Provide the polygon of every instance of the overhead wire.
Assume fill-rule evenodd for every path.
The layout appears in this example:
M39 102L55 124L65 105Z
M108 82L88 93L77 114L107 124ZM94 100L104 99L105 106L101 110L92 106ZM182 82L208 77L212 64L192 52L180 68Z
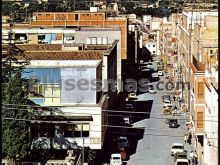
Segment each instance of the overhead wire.
M111 110L100 110L103 112L120 113L126 113L131 115L131 114L133 115L138 114L145 115L143 114L148 115L160 115L164 113L160 113L144 112L129 111L125 111ZM98 113L93 113L79 112L75 112L75 114L84 115L104 115L109 116L109 114L108 114L102 113L104 114ZM150 118L157 119L167 119L172 118L168 115L167 117L155 117L151 116ZM32 111L29 109L7 108L9 110L16 110L20 111L18 110L25 111ZM194 121L200 121L215 122L219 122L216 120L202 120L194 119ZM181 118L179 117L176 119L181 120L186 120L186 118ZM113 116L123 116L121 115L110 115ZM98 110L90 109L93 111L97 111ZM91 110L89 109L82 109L85 110ZM139 117L142 118L143 118L143 116ZM32 110L33 112L36 110ZM132 116L135 117L137 116ZM79 108L78 110L80 110Z

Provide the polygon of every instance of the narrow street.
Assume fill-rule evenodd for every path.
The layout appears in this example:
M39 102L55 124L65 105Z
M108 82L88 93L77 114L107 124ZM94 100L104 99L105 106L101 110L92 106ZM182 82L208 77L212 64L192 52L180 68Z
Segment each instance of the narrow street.
M165 119L166 117L163 113L163 109L162 107L163 103L161 98L163 94L168 91L158 91L158 89L156 94L152 94L146 93L138 96L138 100L149 100L147 99L153 100L153 106L152 104L151 114L149 119L145 119L135 123L133 127L146 127L143 135L143 139L138 141L137 146L136 153L130 156L130 158L127 163L128 165L132 165L136 164L141 165L147 165L145 164L153 165L157 164L164 165L170 165L174 162L173 158L170 154L171 148L172 143L177 142L184 143L184 134L186 130L185 126L185 122L183 114L175 118L181 118L181 120L178 120L180 127L178 128L169 128L168 124L165 124ZM187 144L185 144L185 148L187 151L188 157L190 152L190 146ZM162 77L160 81L165 81ZM154 82L154 85L158 82Z

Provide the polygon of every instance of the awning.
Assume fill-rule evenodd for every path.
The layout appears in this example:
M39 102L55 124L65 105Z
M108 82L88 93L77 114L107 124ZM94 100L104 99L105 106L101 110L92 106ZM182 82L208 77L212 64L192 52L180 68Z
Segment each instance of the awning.
M33 119L31 119L31 123L61 123L65 124L72 123L80 123L84 122L93 121L93 120L92 116L59 116L45 115L43 116L44 115L36 117Z

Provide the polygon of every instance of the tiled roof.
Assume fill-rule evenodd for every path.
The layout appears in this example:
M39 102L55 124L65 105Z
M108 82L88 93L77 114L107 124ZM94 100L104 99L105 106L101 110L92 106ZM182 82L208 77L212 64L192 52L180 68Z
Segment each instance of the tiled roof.
M55 51L51 52L51 51L34 52L30 52L26 51L25 54L25 58L29 60L98 60L102 59L103 55L104 54L100 51L76 51L72 52L66 51ZM22 57L16 57L20 60L22 60L24 58Z
M62 45L60 44L16 44L17 47L25 51L58 51L60 50L61 52L62 48ZM6 51L7 49L7 44L3 44L2 47L2 49Z
M109 47L109 45L87 45L87 49L90 50L107 50Z
M17 47L23 50L28 51L55 51L62 50L62 45L60 44L25 44L19 45L18 43Z
M119 31L120 29L121 28L115 27L81 27L80 31Z

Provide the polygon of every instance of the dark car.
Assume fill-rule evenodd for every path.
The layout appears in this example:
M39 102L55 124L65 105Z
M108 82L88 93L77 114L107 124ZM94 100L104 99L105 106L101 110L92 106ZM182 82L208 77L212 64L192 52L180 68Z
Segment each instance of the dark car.
M169 128L178 128L179 126L177 119L170 119L169 122Z
M185 152L176 152L174 155L174 161L175 163L176 159L187 159L187 153Z
M130 110L134 111L135 109L135 105L134 101L126 101L125 106L125 110L128 111L132 111Z

